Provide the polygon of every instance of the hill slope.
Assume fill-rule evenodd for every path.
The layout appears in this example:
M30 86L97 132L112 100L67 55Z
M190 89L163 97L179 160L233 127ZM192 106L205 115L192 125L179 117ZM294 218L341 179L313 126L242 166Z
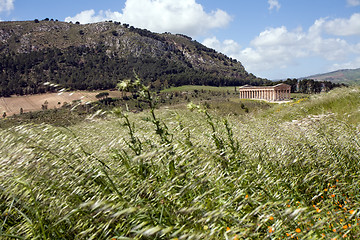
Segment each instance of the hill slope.
M48 82L57 83L64 87L75 89L106 89L113 88L119 79L133 77L133 69L148 83L152 82L153 87L158 88L188 84L211 85L215 86L251 84L262 84L266 81L246 72L241 63L213 50L208 48L184 35L174 35L169 33L159 34L115 22L103 22L84 25L53 21L28 21L24 22L0 22L0 96L7 96L11 94L30 94L48 91L52 89L41 84Z
M332 72L321 74L313 75L305 78L308 78L321 81L328 81L336 83L343 83L351 85L360 85L360 68L356 69L345 69L339 70Z

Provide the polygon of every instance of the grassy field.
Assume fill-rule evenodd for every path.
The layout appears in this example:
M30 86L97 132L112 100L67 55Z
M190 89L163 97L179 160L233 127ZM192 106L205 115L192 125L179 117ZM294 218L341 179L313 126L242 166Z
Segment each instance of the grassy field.
M206 86L190 85L187 85L178 87L173 87L166 89L162 90L161 92L174 92L179 91L177 92L192 91L196 90L199 91L215 91L226 92L228 91L234 93L232 92L238 93L238 87L220 87Z
M249 104L264 105L255 101L241 102L231 99L218 104L201 101L188 104L188 109L176 105L150 109L136 114L119 109L107 113L107 117L100 119L90 116L82 122L64 128L46 124L27 124L1 129L0 156L0 239L224 239L345 239L360 239L359 163L360 155L360 87L337 89L329 93L302 98L287 104L266 105L253 111ZM243 109L237 114L230 114L225 108L236 107Z

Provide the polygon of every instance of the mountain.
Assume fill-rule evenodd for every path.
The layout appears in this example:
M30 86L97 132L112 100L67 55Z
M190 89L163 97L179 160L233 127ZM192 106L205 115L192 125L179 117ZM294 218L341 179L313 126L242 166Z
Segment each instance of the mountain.
M228 86L249 84L258 85L271 82L248 73L241 63L201 44L184 35L166 33L160 34L137 28L117 22L104 22L82 25L78 23L67 23L45 19L41 21L0 22L0 96L4 96L40 93L53 90L54 84L61 87L80 90L109 89L114 88L119 80L133 77L135 72L144 80L145 84L149 84L156 89L190 84L195 85Z
M312 79L320 81L329 81L335 83L342 83L350 85L360 85L360 68L356 69L344 69L331 72L328 73L313 75L305 78L309 79Z

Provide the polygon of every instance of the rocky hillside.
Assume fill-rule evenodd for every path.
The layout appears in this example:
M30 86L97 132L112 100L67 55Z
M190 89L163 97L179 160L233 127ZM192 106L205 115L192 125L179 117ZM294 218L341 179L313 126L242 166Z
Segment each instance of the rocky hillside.
M133 71L137 72L144 80L148 84L156 89L187 84L193 84L219 86L268 83L267 80L257 78L253 75L246 72L241 63L224 55L206 47L186 36L167 33L159 34L116 22L103 22L83 25L56 21L35 21L20 22L0 22L0 96L8 96L12 94L29 94L50 91L53 85L43 85L48 82L72 89L106 89L113 88L119 80L133 76Z

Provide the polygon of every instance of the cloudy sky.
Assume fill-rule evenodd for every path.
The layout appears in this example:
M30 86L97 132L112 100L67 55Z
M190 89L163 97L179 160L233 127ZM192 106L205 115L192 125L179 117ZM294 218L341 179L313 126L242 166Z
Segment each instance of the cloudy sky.
M258 76L270 79L276 79L292 77L301 77L346 68L360 68L360 0L222 0L127 0L60 0L56 1L44 0L0 0L0 21L43 19L47 17L65 21L78 21L83 24L107 20L113 20L161 33L168 32L185 34L210 47L242 62L248 71Z

